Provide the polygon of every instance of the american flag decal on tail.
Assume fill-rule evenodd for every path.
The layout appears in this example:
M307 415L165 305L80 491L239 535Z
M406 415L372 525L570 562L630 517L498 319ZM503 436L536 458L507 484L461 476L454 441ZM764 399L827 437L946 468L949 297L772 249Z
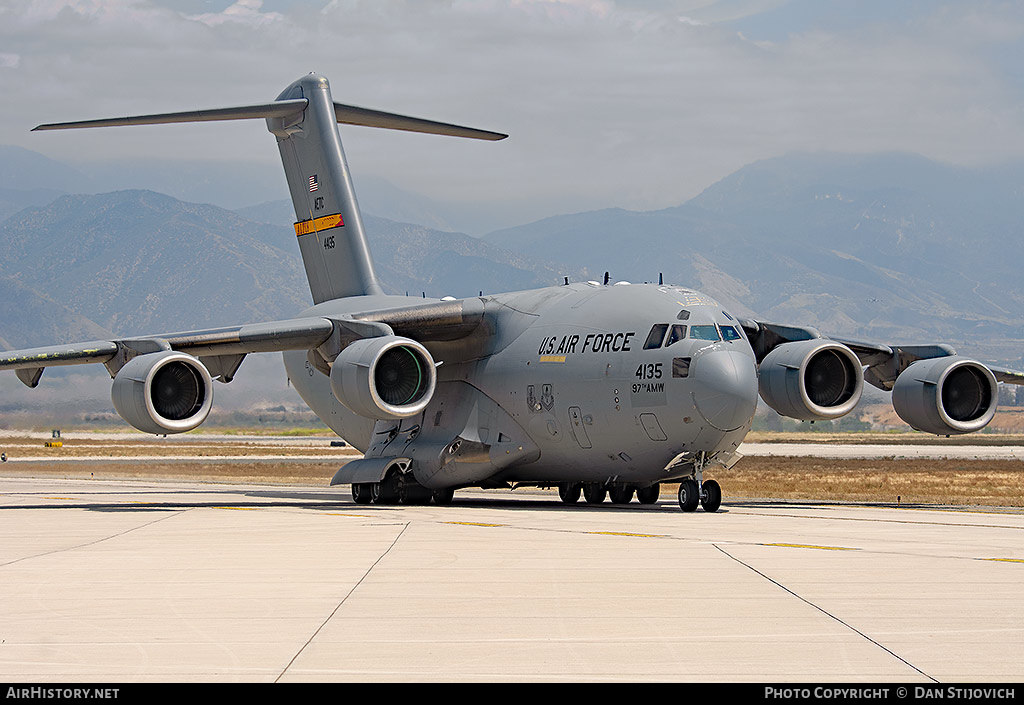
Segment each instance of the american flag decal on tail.
M318 175L313 175L309 177L309 191L313 192L318 190L319 186Z

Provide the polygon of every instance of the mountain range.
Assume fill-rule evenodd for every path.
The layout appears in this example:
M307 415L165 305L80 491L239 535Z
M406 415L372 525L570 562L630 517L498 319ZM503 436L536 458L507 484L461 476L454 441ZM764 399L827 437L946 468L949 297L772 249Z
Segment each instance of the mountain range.
M1021 359L1024 330L1024 166L970 169L941 165L910 154L869 155L798 154L757 162L735 173L678 207L643 213L612 209L556 217L492 233L485 240L525 254L542 252L555 261L571 261L591 271L609 270L613 278L648 282L660 276L707 292L737 314L779 322L812 325L827 333L894 342L948 341L1012 360Z
M558 284L565 278L652 281L683 284L713 295L730 313L778 322L818 326L823 332L886 342L950 342L973 355L1019 366L1024 363L1024 283L1019 266L1024 249L1024 165L971 169L939 164L914 155L795 154L750 164L677 207L641 212L616 208L557 216L476 237L368 214L364 218L378 272L389 294L466 296ZM291 317L310 303L287 201L276 201L233 211L140 189L102 193L73 193L77 187L95 188L97 182L76 169L18 148L0 148L0 345L16 347L76 339L188 329ZM425 223L444 223L451 206L419 198L405 204L397 190L386 215L417 213Z

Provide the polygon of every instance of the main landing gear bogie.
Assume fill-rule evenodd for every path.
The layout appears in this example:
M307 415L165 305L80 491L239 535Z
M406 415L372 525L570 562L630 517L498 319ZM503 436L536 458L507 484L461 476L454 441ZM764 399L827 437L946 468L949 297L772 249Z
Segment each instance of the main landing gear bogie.
M374 504L385 505L392 504L415 505L426 505L432 501L438 505L448 505L452 503L454 494L454 488L447 488L439 490L431 490L420 485L413 480L409 480L397 473L389 473L387 477L379 482L365 483L355 483L351 485L351 493L353 501L357 504Z

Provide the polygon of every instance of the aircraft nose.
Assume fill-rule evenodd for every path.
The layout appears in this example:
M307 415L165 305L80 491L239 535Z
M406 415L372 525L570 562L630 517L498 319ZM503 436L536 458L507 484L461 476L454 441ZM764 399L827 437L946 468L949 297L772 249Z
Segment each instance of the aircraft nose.
M732 431L746 424L752 417L756 409L758 394L757 375L753 358L736 351L712 349L696 356L693 362L690 374L693 384L693 398L698 411L712 426L722 431Z

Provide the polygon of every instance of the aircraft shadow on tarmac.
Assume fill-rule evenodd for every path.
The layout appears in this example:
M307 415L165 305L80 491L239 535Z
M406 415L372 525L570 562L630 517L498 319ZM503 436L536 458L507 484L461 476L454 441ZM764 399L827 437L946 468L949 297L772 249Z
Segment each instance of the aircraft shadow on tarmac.
M321 510L357 509L361 512L387 512L428 507L440 511L449 508L428 504L378 504L356 505L345 490L335 494L291 488L271 489L232 489L221 486L214 489L149 489L129 490L130 500L110 500L110 495L126 493L96 490L88 492L76 491L72 493L81 498L58 502L9 504L0 507L0 511L20 509L81 509L104 512L137 512L174 511L201 508L258 509L287 508ZM556 496L487 496L456 496L450 508L500 509L514 511L639 512L646 513L678 510L675 499L664 497L653 505L629 504L564 504ZM718 513L728 513L730 506L735 509L808 509L825 507L840 508L885 508L947 510L978 510L983 508L966 506L868 501L844 501L825 499L737 498L720 508ZM51 493L32 493L49 498ZM95 500L87 499L90 494L95 496Z
M647 513L677 510L676 502L665 499L653 505L629 504L564 504L556 497L456 497L449 506L441 507L430 504L382 504L356 505L346 493L332 496L319 492L297 491L292 489L228 490L218 488L214 490L199 489L195 490L184 489L171 492L160 490L131 491L131 500L109 501L111 491L95 492L97 499L90 501L86 492L73 492L81 498L57 502L11 504L0 506L0 510L49 509L80 509L103 512L138 512L171 511L202 508L253 509L289 508L319 510L357 509L361 512L393 512L397 510L430 508L439 511L462 508L495 509L520 511L622 512L626 511ZM222 498L210 498L211 491L220 494ZM173 494L175 499L163 499L169 494ZM147 501L146 495L154 495L152 501ZM728 512L728 507L722 507L720 512Z

